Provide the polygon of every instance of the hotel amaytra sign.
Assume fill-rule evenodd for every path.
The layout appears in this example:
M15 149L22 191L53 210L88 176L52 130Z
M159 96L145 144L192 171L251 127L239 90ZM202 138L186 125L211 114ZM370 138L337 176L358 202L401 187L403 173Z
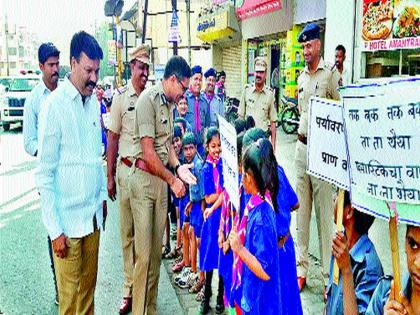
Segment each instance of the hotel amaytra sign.
M362 34L363 44L362 49L366 51L406 49L414 49L420 47L420 0L363 0Z

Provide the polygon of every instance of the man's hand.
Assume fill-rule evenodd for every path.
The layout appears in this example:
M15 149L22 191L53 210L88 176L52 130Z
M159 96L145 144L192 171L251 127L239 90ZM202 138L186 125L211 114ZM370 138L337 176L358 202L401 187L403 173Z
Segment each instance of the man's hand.
M398 293L400 294L401 303L400 303L396 301L391 298L395 295L394 292L395 292L394 285L394 281L392 281L391 284L391 288L390 297L384 307L384 315L414 315L414 311L412 306L411 305L411 304L404 295L403 292Z
M54 253L60 258L65 258L67 254L67 246L66 241L67 243L67 237L63 234L62 233L59 237L53 240L52 241L52 245Z
M196 177L192 174L190 170L195 165L192 163L188 164L184 164L179 166L177 170L177 174L181 180L187 184L191 185L195 185L197 182L197 181Z
M338 266L342 273L348 272L352 273L351 267L349 251L347 242L347 238L342 231L336 233L333 239L332 248L332 253L337 262Z
M108 175L107 180L107 185L108 195L112 202L116 200L116 195L117 191L116 188L116 184L114 176L112 176Z
M105 199L103 202L103 229L105 232L105 227L107 215L107 202Z
M179 198L185 195L186 191L185 187L183 183L179 178L175 178L175 179L171 185L170 186L171 189L177 198Z

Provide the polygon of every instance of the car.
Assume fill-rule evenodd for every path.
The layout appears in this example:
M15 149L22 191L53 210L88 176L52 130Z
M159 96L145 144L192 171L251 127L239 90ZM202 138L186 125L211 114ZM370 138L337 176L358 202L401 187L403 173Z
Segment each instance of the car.
M9 131L11 123L19 123L23 124L23 116L24 106L26 99L34 87L38 84L40 80L40 76L30 75L25 75L12 78L10 85L6 93L3 94L0 99L0 117L4 131Z
M12 77L8 76L2 76L4 77L0 77L0 96L7 92L8 88L9 89L12 79Z

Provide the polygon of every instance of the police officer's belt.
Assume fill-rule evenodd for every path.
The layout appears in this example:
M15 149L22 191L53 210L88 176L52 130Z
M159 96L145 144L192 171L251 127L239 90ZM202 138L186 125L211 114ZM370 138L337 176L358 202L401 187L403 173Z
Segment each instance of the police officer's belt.
M143 160L139 158L135 160L135 167L146 172L151 173L151 172L144 160Z
M304 144L306 145L307 143L307 137L301 134L298 134L298 140Z
M121 162L127 166L127 167L131 168L131 167L133 164L133 162L129 159L125 157L121 157Z

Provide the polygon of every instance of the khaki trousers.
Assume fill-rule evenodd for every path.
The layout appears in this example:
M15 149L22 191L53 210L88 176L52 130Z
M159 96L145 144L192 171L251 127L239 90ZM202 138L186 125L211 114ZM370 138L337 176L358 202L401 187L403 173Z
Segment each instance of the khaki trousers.
M306 172L307 164L307 146L298 140L296 145L295 158L295 167L297 174L297 185L296 190L300 203L300 207L297 211L297 270L298 276L306 277L309 268L308 253L310 230L310 225L312 209L312 204L314 204L318 233L319 247L321 259L323 276L325 284L328 284L329 266L331 257L332 245L333 224L334 220L333 191L332 185L307 174Z
M54 253L54 262L59 294L59 314L63 315L86 314L94 314L94 295L97 277L99 244L100 234L98 230L82 238L69 238L67 244L68 246L66 258L60 258Z
M161 255L162 238L167 218L167 183L158 177L133 167L132 173L129 179L130 195L130 202L133 213L134 222L135 248L135 261L133 289L133 315L142 315L144 314L153 315L157 314L157 300Z
M133 277L135 261L134 246L134 222L132 210L130 203L129 178L130 172L130 168L120 161L119 160L117 167L117 178L119 189L120 220L120 232L122 247L124 276L123 297L132 297Z

